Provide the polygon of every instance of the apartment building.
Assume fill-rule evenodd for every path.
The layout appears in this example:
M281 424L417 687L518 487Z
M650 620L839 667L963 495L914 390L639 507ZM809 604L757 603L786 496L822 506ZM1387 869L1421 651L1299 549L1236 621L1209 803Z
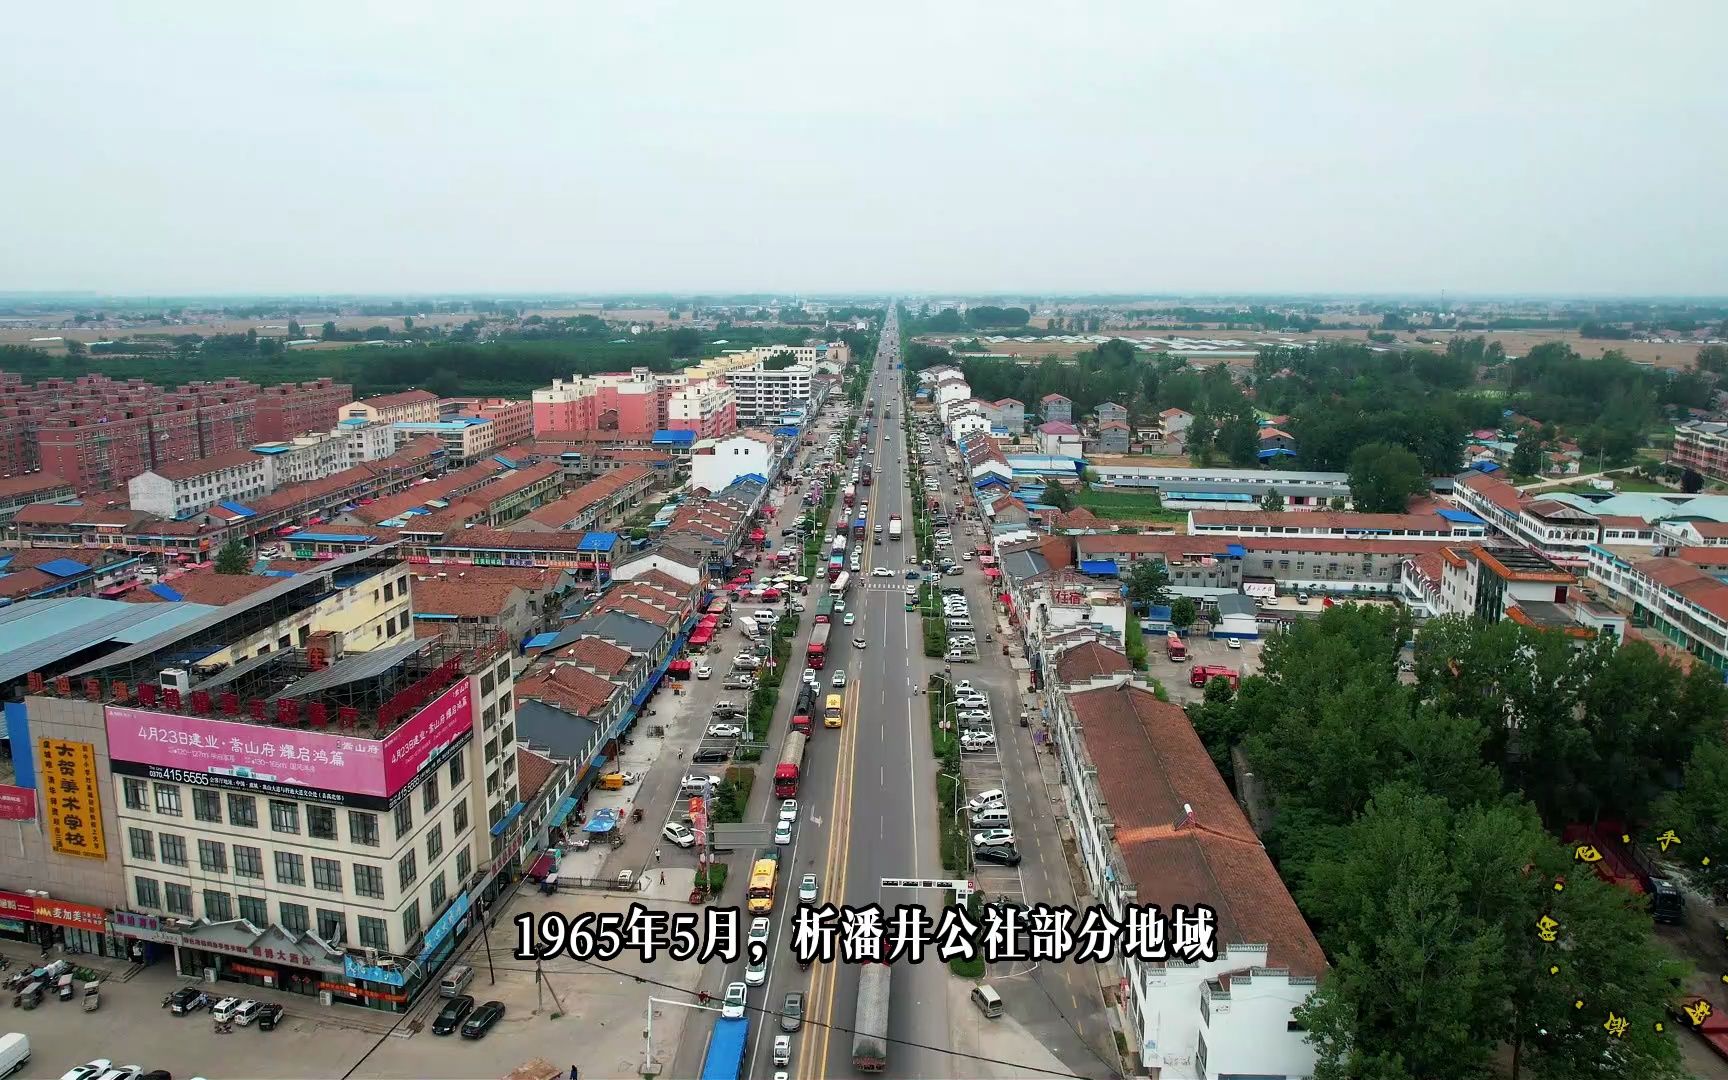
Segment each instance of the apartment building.
M762 364L729 371L725 374L726 383L735 395L737 423L763 426L779 425L789 412L809 409L812 398L812 377L814 370L809 364L795 363L787 367L772 369Z
M496 445L497 429L492 420L474 416L458 416L447 419L431 421L396 422L392 424L397 445L402 446L418 438L429 437L438 439L446 452L446 459L454 466L466 465L490 456Z
M716 382L692 384L672 391L666 398L666 415L662 426L663 430L691 432L699 439L721 438L737 430L738 423L736 394L731 386Z
M1691 470L1713 480L1728 482L1728 423L1705 421L1692 421L1675 426L1674 439L1666 460L1668 464Z
M303 483L333 474L349 467L350 440L340 429L298 435L289 440L261 443L250 448L251 452L269 460L272 489L285 485Z
M634 368L629 372L555 379L550 387L533 391L533 434L538 438L554 434L581 437L604 437L647 446L655 431L665 427L662 418L665 381L646 368Z
M1602 545L1591 549L1587 570L1590 580L1648 636L1655 635L1714 670L1728 674L1728 564L1719 548L1689 548L1658 556L1614 551Z
M0 523L8 522L16 512L26 506L36 503L52 503L71 499L75 494L75 488L63 478L49 473L34 473L29 475L0 477Z
M496 398L444 399L440 406L447 417L451 414L490 421L494 425L492 437L494 448L499 449L515 446L531 439L533 435L533 406L531 401Z
M744 476L770 477L775 470L778 453L774 438L760 431L746 430L722 439L699 440L692 449L690 483L692 489L718 493Z
M378 460L389 456L396 451L395 429L392 423L353 419L340 421L332 430L342 439L342 468L351 469L365 462Z
M239 449L197 461L166 464L133 477L127 484L130 508L168 519L181 519L220 503L246 504L269 494L275 487L271 455Z
M340 407L337 420L364 420L369 422L406 423L428 423L438 421L440 413L439 397L426 390L410 390L348 402Z
M254 437L263 442L289 441L304 433L328 431L337 420L342 406L353 399L352 385L338 383L327 377L308 382L264 387L259 392L255 403Z
M1043 421L1069 424L1073 423L1072 400L1060 394L1050 393L1040 399L1041 416Z

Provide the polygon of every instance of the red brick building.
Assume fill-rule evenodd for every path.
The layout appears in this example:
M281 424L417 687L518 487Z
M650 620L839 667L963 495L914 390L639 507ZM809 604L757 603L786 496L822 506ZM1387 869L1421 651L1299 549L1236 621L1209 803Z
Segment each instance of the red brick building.
M315 431L329 431L338 421L341 407L353 398L353 387L326 378L299 384L285 384L263 388L258 395L254 420L255 440L261 442L288 440L298 435Z

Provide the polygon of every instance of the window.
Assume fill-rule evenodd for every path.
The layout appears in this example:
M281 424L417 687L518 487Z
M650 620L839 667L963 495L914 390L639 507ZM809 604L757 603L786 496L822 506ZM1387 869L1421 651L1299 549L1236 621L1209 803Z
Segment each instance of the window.
M381 868L364 864L355 863L353 867L354 887L358 896L381 899L385 895Z
M269 803L271 826L274 832L296 834L300 833L299 818L299 807L296 803L272 799Z
M248 795L228 794L228 803L230 824L237 827L256 828L258 824L258 816L256 810L256 798Z
M307 834L316 839L337 840L337 829L334 809L323 806L307 806Z
M444 845L442 831L442 824L432 827L427 834L426 842L429 866L433 863L441 853Z
M161 861L167 865L187 866L187 851L184 838L178 834L160 833L159 838Z
M311 858L314 887L324 891L342 892L342 869L340 861L316 857Z
M344 912L335 910L319 908L317 914L318 936L332 944L344 941L346 937L346 917Z
M132 827L128 829L131 855L134 859L145 860L154 860L154 834L146 829Z
M465 776L464 765L464 755L458 754L449 761L449 783L453 790L459 786Z
M429 899L431 910L436 911L441 910L447 897L444 871L440 870L431 880L429 891Z
M453 815L452 826L454 836L460 836L466 829L468 825L468 809L466 801L458 801Z
M510 678L510 663L506 661L498 665L496 671L496 675L498 680L501 685L507 683Z
M194 813L196 820L203 822L221 822L221 802L219 793L203 789L193 789Z
M147 809L147 785L145 781L128 777L123 779L123 788L124 804L127 809L143 811Z
M429 814L434 811L439 801L440 794L437 775L434 773L428 776L423 787L423 811Z
M138 906L144 908L159 908L161 904L161 897L159 883L153 879L140 877L135 879L135 893Z
M227 874L227 852L225 843L200 839L198 843L201 869L207 873Z
M166 909L169 913L179 916L192 917L192 895L190 886L170 882L165 884L166 902Z
M359 811L349 811L350 842L359 845L377 847L380 842L377 815Z
M182 816L182 810L179 786L170 784L156 783L154 787L156 813L172 816Z
M494 675L489 672L482 676L481 683L481 690L483 695L490 695L494 693L496 686L496 681Z
M388 949L387 927L383 920L374 917L362 915L358 917L359 944L363 947L384 950Z
M472 866L471 855L469 848L465 846L457 852L456 867L456 875L458 882L466 881L470 874Z
M512 706L510 695L506 694L498 699L497 706L500 716L509 716Z
M496 721L496 711L494 705L487 705L483 710L483 728L490 728Z
M227 921L233 919L232 897L225 892L217 890L205 890L203 894L205 917L211 921Z
M262 928L268 926L268 908L267 903L263 898L241 895L237 897L239 917L256 926Z
M419 937L421 930L421 919L419 902L416 898L404 909L402 920L404 941L411 944Z
M279 902L280 923L283 929L296 933L303 933L309 928L308 909L304 905L286 902Z
M232 849L234 864L234 871L237 876L258 879L262 879L264 875L261 849L256 847L236 844Z
M406 890L417 878L417 853L413 850L408 850L399 861L398 865L399 875L399 887Z
M395 839L401 839L411 831L413 823L411 804L405 797L402 802L397 805L394 812L395 830Z
M274 856L276 875L279 884L297 886L305 885L304 862L302 856L296 853L277 851Z

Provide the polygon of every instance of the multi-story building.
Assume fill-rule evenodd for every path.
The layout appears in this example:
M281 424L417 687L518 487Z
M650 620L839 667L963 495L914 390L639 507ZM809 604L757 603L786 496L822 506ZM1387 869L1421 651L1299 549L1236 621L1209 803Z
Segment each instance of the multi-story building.
M314 432L296 436L290 440L257 444L250 448L252 453L267 458L270 464L271 489L285 485L302 483L334 474L348 467L349 438L339 430L326 432Z
M743 431L719 440L699 440L692 451L690 487L714 493L723 490L741 477L752 475L768 477L774 472L777 450L773 437L759 431Z
M1188 532L1192 535L1307 537L1379 537L1450 541L1484 538L1487 534L1487 524L1475 515L1466 511L1443 509L1431 514L1369 514L1323 511L1295 514L1254 510L1191 510L1188 514Z
M1728 482L1728 423L1705 421L1692 421L1675 426L1673 442L1667 457L1668 464L1691 470L1714 480Z
M531 439L533 435L533 405L530 400L486 399L476 403L469 413L493 424L494 449L500 449L516 446Z
M80 492L115 490L153 465L149 412L117 407L108 410L99 406L65 410L41 419L37 431L39 458L43 470L66 478Z
M1316 1059L1294 1012L1314 991L1326 967L1324 954L1181 707L1164 702L1116 665L1075 664L1069 674L1078 680L1047 696L1063 779L1064 810L1091 893L1120 920L1130 906L1154 905L1166 920L1202 907L1214 918L1211 948L1171 954L1162 962L1123 957L1111 966L1124 990L1118 1010L1137 1069L1171 1080L1212 1080L1232 1076L1308 1076Z
M662 424L663 378L644 368L635 368L626 374L611 373L588 377L575 375L570 380L554 379L550 387L533 391L533 428L535 436L564 435L583 437L601 436L647 445Z
M129 506L170 520L182 518L222 502L243 504L261 498L274 490L271 455L254 453L249 450L236 450L192 462L167 464L134 477L128 482Z
M16 512L25 506L37 503L53 503L71 499L76 492L71 484L59 476L47 473L35 473L21 476L0 477L0 523L9 521Z
M1072 424L1073 420L1072 408L1073 404L1072 400L1060 394L1050 393L1040 399L1040 405L1042 421L1048 423L1052 422L1057 423Z
M342 468L349 469L366 462L388 457L396 450L394 424L355 419L340 421L332 430L342 438Z
M72 827L63 788L41 800L45 831L28 830L23 862L8 868L9 887L34 888L104 913L79 944L109 956L133 956L136 941L161 945L182 976L254 984L401 1012L427 988L455 943L454 931L487 887L495 853L488 832L518 800L510 650L500 642L478 647L413 636L408 568L386 548L373 548L278 582L244 600L75 669L66 680L34 687L26 702L28 734L56 761L74 762L79 799L96 811Z
M1652 556L1613 551L1603 545L1591 548L1587 574L1617 608L1629 614L1646 635L1654 634L1717 671L1728 673L1728 563L1719 547L1678 549L1669 555Z
M438 396L426 390L410 390L350 402L341 406L336 420L363 420L371 422L406 423L429 423L439 419L440 409Z
M285 441L305 433L328 431L336 421L343 405L353 400L352 385L337 383L327 377L299 384L284 384L262 388L257 397L254 424L256 439L266 442Z
M1314 590L1329 592L1387 592L1397 589L1404 561L1439 551L1440 541L1389 538L1273 537L1090 533L1072 536L1078 564L1089 574L1129 576L1134 564L1147 558L1163 563L1171 580L1171 592L1203 600L1234 592L1269 598L1283 591Z
M1284 499L1286 511L1323 509L1334 499L1349 500L1348 476L1344 473L1222 468L1206 469L1174 465L1148 464L1146 458L1097 456L1086 459L1096 487L1157 492L1166 507L1188 509L1242 509L1255 506L1266 493L1274 492Z
M813 368L809 364L796 363L774 370L763 364L728 371L724 378L735 396L737 423L765 426L779 425L789 412L808 409L811 401Z
M496 428L493 421L475 416L458 416L447 419L433 421L397 422L393 424L397 446L403 446L418 438L431 437L439 439L446 451L447 459L452 465L459 466L475 462L491 454L496 445Z
M715 382L695 384L679 388L668 395L666 402L666 415L662 430L693 432L697 439L719 438L731 434L738 426L736 396L730 386Z

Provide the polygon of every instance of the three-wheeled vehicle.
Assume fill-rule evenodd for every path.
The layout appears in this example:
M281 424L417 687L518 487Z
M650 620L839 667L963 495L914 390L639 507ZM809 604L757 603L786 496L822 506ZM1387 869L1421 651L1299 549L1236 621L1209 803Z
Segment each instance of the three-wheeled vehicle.
M68 1001L73 999L75 995L74 978L73 974L69 972L59 976L56 985L56 993L58 998L63 1001Z
M100 1006L100 982L86 982L83 987L83 1010L87 1012L97 1011Z
M15 1008L21 1007L27 1010L36 1008L42 1002L44 991L44 984L39 981L32 981L16 993L12 1002Z

